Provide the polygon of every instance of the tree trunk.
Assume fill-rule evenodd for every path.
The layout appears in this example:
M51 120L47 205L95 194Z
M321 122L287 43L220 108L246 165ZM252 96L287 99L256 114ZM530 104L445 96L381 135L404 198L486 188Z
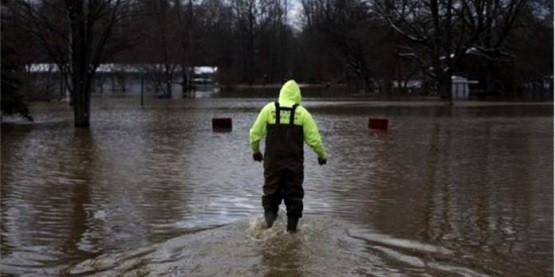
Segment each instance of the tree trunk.
M85 37L85 26L83 10L83 1L76 0L71 3L73 4L70 10L72 37L71 45L72 55L72 80L74 89L73 90L73 102L75 127L89 127L90 123L89 117L90 111L90 98L88 86L88 75L87 71L88 67L87 53Z
M186 95L188 93L189 89L189 79L187 75L187 73L188 67L182 64L181 66L182 80L182 95Z
M166 80L166 93L165 97L168 98L172 98L172 84L171 80Z
M450 75L446 75L439 78L438 79L438 91L441 98L447 101L451 104L452 104L452 82L451 77Z

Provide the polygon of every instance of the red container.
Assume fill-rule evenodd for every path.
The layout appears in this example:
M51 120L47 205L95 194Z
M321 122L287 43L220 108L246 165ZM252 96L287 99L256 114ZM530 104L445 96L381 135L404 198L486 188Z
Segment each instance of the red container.
M388 119L374 118L370 118L369 121L368 125L369 129L378 130L382 130L384 131L388 129Z
M222 132L231 132L232 130L232 119L230 118L214 118L213 117L212 122L213 131Z

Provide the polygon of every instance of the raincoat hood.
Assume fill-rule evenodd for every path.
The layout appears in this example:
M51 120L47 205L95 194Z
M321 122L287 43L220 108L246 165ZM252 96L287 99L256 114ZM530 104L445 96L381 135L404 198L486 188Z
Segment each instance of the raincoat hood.
M300 104L301 102L301 94L300 89L297 83L293 80L288 80L282 87L280 91L279 100L280 104L292 105L293 104Z

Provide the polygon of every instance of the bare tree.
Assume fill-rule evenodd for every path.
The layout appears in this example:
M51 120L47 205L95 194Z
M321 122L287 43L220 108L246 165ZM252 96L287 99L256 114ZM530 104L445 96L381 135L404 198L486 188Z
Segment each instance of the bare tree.
M515 29L507 39L507 45L508 51L515 60L515 70L519 75L511 80L517 87L518 93L524 93L519 96L528 98L545 99L553 99L553 41L553 1L537 0L529 0L519 18L515 23ZM499 96L507 98L506 91Z
M236 22L237 33L240 39L240 46L238 49L240 52L240 59L243 76L243 80L250 84L254 83L255 57L256 50L255 45L256 36L258 35L258 28L259 8L257 0L237 0L233 2L233 6Z
M144 0L138 2L138 16L136 19L140 21L138 31L143 39L140 47L136 47L142 59L154 64L149 66L148 71L152 73L153 80L156 88L164 91L164 96L171 97L172 93L172 83L174 83L175 74L178 69L178 62L183 54L183 50L179 43L182 39L182 27L179 23L174 10L179 9L180 4L170 0Z
M71 95L71 101L74 111L75 127L88 127L90 123L90 95L91 85L97 69L101 62L127 47L126 43L113 38L114 29L117 23L127 16L127 8L132 0L64 0L42 1L20 0L13 2L13 11L26 18L30 24L25 27L40 43L46 50L50 59L54 61L65 76L67 87Z
M226 87L238 81L239 71L236 67L236 62L238 59L235 54L238 43L234 29L234 15L231 3L226 0L203 0L195 12L192 29L194 34L193 39L193 46L195 50L192 62L197 65L205 65L218 66L218 78ZM202 47L194 47L196 45L202 45Z
M179 64L181 65L182 73L182 92L185 93L188 91L193 89L192 82L192 73L194 73L196 50L195 46L199 42L195 39L195 35L198 34L197 30L197 14L199 9L197 5L191 0L182 3L182 1L176 0L174 3L175 10L178 26L178 30L179 38L177 43L181 48L181 53L179 56Z
M307 26L322 34L325 43L331 46L343 60L349 72L353 72L357 80L357 87L368 92L374 92L377 73L382 67L377 66L376 60L377 56L376 49L383 43L385 33L383 24L361 0L303 0L302 3L307 22Z
M24 101L21 91L22 85L24 81L22 76L23 68L23 63L21 59L21 55L14 44L14 38L4 31L11 18L11 15L4 13L4 5L8 1L2 0L1 5L2 5L1 30L0 34L2 35L1 60L1 90L2 94L1 101L1 108L2 114L12 115L13 114L19 114L31 121L33 120L29 112L28 106Z
M405 81L419 74L425 74L445 99L451 99L451 77L469 53L478 54L493 65L481 71L491 80L484 83L494 83L499 61L503 59L526 66L526 78L545 73L549 63L539 58L529 63L518 57L537 47L549 58L548 52L540 41L552 31L552 1L540 0L418 0L302 0L303 25L292 25L288 20L292 0L54 0L50 1L12 0L10 6L15 15L12 19L20 32L33 37L39 47L30 46L23 49L28 62L55 62L65 77L67 88L71 93L77 126L88 126L91 81L100 62L148 63L157 69L158 86L169 92L180 68L184 74L182 84L184 92L188 87L190 68L200 65L218 66L222 84L280 82L291 73L305 81L316 82L329 81L356 84L357 89L388 94L393 91L394 80ZM520 26L539 26L542 31L529 47L518 39L527 35ZM133 50L113 56L119 51L131 45ZM37 55L26 55L30 51L36 51Z
M437 81L441 96L447 99L451 99L451 79L456 65L464 55L472 51L478 51L487 54L499 51L512 28L516 18L525 1L521 0L489 0L481 1L459 0L426 0L418 1L396 0L375 0L368 3L369 7L379 10L392 28L406 39L402 54L406 57L411 56L422 64L422 68L430 69L426 72Z
M290 68L290 64L288 61L289 46L291 38L289 28L287 24L287 16L288 1L263 1L261 9L260 20L259 40L257 44L258 64L255 71L259 73L258 77L264 85L267 82L280 81L288 75Z

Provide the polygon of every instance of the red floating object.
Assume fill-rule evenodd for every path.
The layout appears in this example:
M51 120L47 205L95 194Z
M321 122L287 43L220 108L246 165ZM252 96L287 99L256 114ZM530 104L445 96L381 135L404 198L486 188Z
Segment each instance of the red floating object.
M232 130L232 119L230 118L214 118L213 117L212 122L213 131L222 132L231 132Z
M388 119L374 118L370 118L369 121L368 125L369 129L382 130L384 131L388 129Z

